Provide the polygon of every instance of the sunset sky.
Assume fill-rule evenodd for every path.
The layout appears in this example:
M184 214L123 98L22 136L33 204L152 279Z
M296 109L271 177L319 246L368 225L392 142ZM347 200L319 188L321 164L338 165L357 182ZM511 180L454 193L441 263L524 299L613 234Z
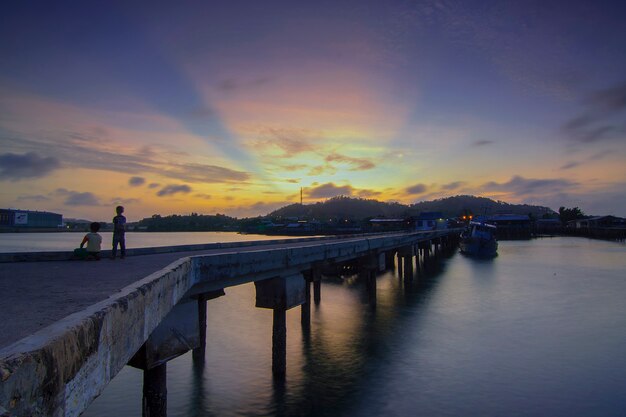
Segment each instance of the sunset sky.
M626 216L626 3L603 1L336 1L193 1L161 2L111 1L4 1L0 6L0 207L58 212L66 217L105 221L114 215L114 206L122 203L131 222L155 214L221 213L241 217L263 214L299 200L302 186L305 204L341 195L410 203L461 194L472 194L510 202L581 208L587 214Z

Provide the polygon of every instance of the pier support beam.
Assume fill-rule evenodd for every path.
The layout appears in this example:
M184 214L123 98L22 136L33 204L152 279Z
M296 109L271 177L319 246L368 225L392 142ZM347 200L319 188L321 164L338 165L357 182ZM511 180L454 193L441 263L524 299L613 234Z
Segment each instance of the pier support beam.
M377 300L377 294L376 275L376 271L369 269L364 272L366 276L366 283L368 295L368 301L371 308L376 308Z
M199 342L199 347L192 349L192 357L194 362L203 362L205 357L206 347L206 336L207 316L206 312L207 306L207 299L201 294L198 298L198 308Z
M317 268L313 268L312 270L313 292L313 296L315 305L319 305L321 301L321 270Z
M381 270L381 266L384 264L385 258L383 253L377 254L374 253L361 259L359 263L360 267L359 274L365 279L368 298L368 302L371 308L375 309L377 301L377 294L376 281L377 271Z
M142 417L167 417L167 404L166 363L164 363L151 369L144 370L143 375L143 387L142 410Z
M194 362L204 362L206 347L207 314L207 301L220 297L225 295L224 289L220 289L220 290L203 293L196 295L197 299L198 317L198 337L199 345L192 350L192 357Z
M393 269L395 265L395 251L391 250L385 252L385 265L386 269Z
M272 348L272 372L275 379L284 379L286 374L286 339L287 335L286 326L286 308L273 308Z
M431 258L431 243L429 239L428 241L426 241L422 244L423 252L423 264L425 269L430 266Z
M310 330L311 304L311 292L312 270L307 270L303 274L305 281L305 287L304 302L301 306L301 324L304 332Z
M415 247L413 245L409 246L403 247L398 250L398 261L399 265L402 265L402 273L400 273L404 280L405 281L409 281L412 279L413 271L413 257L415 254Z
M255 282L256 294L256 306L262 308L268 308L273 310L272 343L272 370L274 378L279 380L285 378L286 370L286 310L293 307L303 304L305 301L305 280L302 274L298 273L285 277L278 277Z

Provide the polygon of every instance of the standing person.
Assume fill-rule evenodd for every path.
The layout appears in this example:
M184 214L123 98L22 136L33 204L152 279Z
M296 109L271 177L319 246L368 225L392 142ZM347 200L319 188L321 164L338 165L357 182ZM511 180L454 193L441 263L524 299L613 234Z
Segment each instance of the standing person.
M81 242L80 246L81 250L86 243L87 245L87 254L85 258L88 260L92 258L96 260L100 260L100 256L102 237L97 233L100 228L100 223L96 222L92 222L90 225L90 233L86 234Z
M117 206L116 211L117 215L113 219L113 227L112 250L111 259L114 260L116 256L117 249L118 243L120 247L120 259L124 259L126 254L125 241L125 236L126 218L121 214L125 211L123 206Z

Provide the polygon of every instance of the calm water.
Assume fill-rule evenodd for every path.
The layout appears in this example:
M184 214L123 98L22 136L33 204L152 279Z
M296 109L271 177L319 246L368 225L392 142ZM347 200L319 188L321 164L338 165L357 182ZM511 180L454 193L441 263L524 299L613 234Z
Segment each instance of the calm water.
M556 238L525 241L500 241L499 256L491 261L478 261L457 254L443 262L438 272L419 277L407 288L394 272L378 276L378 304L375 311L368 307L364 284L356 279L323 279L321 305L312 308L311 334L301 333L299 307L288 311L288 372L285 384L274 384L271 375L271 311L254 308L254 285L246 285L226 289L226 296L209 302L206 362L205 368L194 368L189 353L168 364L168 396L169 416L596 416L626 416L626 247L622 244L571 238ZM142 372L126 366L83 416L141 416Z
M243 235L233 232L126 232L126 248L134 248L168 246L196 244L258 240L281 239L286 237L255 235ZM61 233L0 233L0 253L13 252L65 251L70 251L79 246L86 232L63 232ZM98 232L103 238L102 249L109 249L112 241L112 232Z

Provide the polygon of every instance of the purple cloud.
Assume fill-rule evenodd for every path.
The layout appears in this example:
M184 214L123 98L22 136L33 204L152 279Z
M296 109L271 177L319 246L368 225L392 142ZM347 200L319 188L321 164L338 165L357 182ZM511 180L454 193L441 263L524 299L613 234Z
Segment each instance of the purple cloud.
M179 193L183 193L185 194L191 192L192 190L190 186L183 184L185 185L168 185L162 188L162 189L158 191L157 196L161 196L160 197L172 195Z
M134 176L129 179L129 185L134 187L143 185L146 181L145 178L136 176Z
M38 178L43 177L55 170L61 167L59 160L53 157L42 157L33 151L22 155L10 153L0 154L0 180L9 180L16 181L28 178Z
M414 195L418 194L422 194L427 191L427 186L423 184L417 184L406 188L405 190L408 194L412 194Z
M460 181L457 181L442 185L441 188L444 190L451 191L459 188L464 185L465 185L465 182Z
M504 183L488 182L482 185L483 190L492 191L509 192L521 196L561 192L576 187L579 183L564 179L529 179L518 176L514 176L509 181Z
M308 196L312 198L330 198L335 197L341 195L345 195L347 196L352 195L354 190L352 186L348 185L344 186L337 186L333 183L327 183L308 190L307 191Z
M62 188L56 189L56 194L66 197L65 198L64 204L70 206L97 206L101 204L98 199L92 192L81 192L69 190Z
M369 160L364 158L355 158L343 155L337 153L333 153L325 157L325 162L334 162L345 163L353 166L350 170L354 171L363 170L367 170L375 168L375 164Z
M578 116L571 119L562 125L561 129L568 139L580 143L592 143L600 141L618 139L623 138L623 135L626 130L626 125L623 121L623 116L626 111L626 82L606 89L597 91L589 94L584 98L585 111Z

